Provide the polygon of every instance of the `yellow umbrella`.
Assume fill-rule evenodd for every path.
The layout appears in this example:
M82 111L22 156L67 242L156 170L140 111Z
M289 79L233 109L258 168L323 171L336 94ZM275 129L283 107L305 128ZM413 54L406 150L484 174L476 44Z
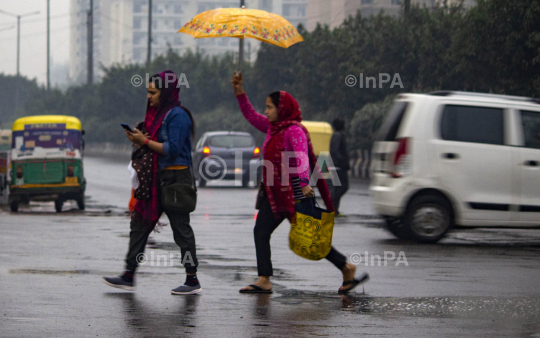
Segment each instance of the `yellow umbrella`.
M303 41L303 39L294 26L285 19L279 15L260 10L240 8L219 8L201 13L196 16L182 28L178 32L185 33L197 38L237 37L241 39L246 37L255 39L282 47L287 48L295 43Z

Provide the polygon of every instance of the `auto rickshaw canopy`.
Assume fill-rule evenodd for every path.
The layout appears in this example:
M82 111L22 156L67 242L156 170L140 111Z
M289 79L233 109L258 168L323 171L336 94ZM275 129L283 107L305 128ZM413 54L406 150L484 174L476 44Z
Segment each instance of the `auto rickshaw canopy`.
M30 116L17 119L14 123L12 129L14 131L22 131L26 129L31 129L24 126L32 125L32 129L35 128L58 128L58 125L64 124L66 129L70 129L75 130L82 131L82 125L79 119L75 117L71 116L59 115L40 115L38 116Z
M331 138L333 134L333 130L331 126L328 122L310 121L302 121L301 123L309 132L315 156L319 156L321 152L325 153L329 152Z

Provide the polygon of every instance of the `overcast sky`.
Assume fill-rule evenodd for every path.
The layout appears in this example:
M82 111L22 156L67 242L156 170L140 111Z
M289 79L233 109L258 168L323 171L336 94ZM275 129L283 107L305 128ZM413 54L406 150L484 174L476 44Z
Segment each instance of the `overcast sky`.
M32 79L36 77L39 83L44 84L46 80L46 19L47 13L46 0L0 0L0 9L18 15L40 10L39 14L21 18L20 69L20 74ZM65 64L69 62L69 0L51 0L50 9L51 21L50 25L51 33L51 65L59 63ZM0 73L15 75L17 55L16 51L17 39L16 18L0 13ZM12 29L4 30L12 26Z

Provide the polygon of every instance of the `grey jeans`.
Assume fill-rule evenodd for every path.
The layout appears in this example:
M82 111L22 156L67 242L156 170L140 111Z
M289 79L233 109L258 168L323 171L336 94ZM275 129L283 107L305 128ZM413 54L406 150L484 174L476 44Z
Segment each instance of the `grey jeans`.
M169 219L175 242L180 248L181 254L181 262L186 269L186 273L193 274L197 272L198 262L196 254L196 245L194 232L190 224L190 214L181 214L164 211ZM139 264L137 260L138 256L144 253L146 244L151 231L145 231L142 219L135 215L131 218L130 229L130 236L129 249L126 258L126 270L135 271ZM181 170L166 170L159 172L158 176L159 186L179 183L192 184L191 173L189 169ZM160 197L161 189L158 189Z

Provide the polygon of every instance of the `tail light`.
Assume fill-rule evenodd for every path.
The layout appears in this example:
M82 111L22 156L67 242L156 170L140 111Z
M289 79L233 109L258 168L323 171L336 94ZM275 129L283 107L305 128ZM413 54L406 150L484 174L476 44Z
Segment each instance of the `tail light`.
M205 156L209 156L211 152L210 148L208 147L204 147L203 152L203 153Z
M403 177L411 174L412 157L408 150L411 138L398 138L398 147L395 155L393 168L392 177L397 178Z
M23 178L23 170L22 166L18 166L16 172L16 177L19 179Z
M73 177L74 175L74 169L73 165L69 165L67 168L67 176L69 177Z
M257 147L254 149L253 158L258 158L260 154L260 149Z

